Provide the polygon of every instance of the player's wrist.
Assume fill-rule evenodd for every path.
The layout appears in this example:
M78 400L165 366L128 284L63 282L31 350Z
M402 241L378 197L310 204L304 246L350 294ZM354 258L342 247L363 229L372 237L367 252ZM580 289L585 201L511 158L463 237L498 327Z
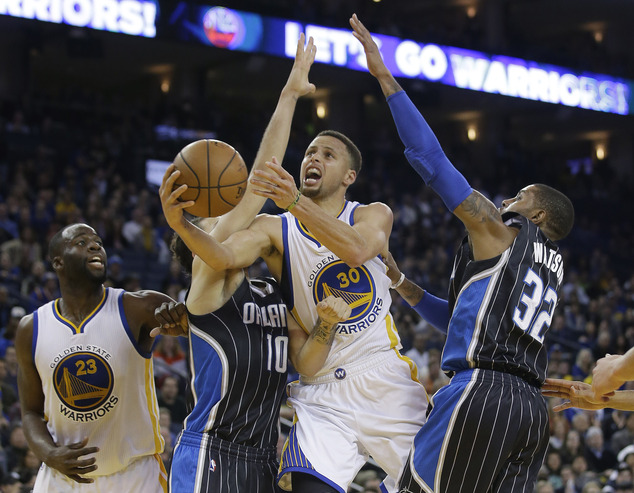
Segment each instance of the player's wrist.
M405 279L405 275L402 271L400 274L400 275L396 281L392 280L392 284L390 286L391 289L397 289L401 286Z

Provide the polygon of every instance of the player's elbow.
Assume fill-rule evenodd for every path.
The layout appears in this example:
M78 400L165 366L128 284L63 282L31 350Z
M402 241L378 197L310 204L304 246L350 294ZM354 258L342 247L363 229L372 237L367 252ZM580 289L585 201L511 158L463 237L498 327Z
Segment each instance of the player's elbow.
M349 267L353 268L357 268L361 266L375 256L360 248L354 251L353 251L341 258Z

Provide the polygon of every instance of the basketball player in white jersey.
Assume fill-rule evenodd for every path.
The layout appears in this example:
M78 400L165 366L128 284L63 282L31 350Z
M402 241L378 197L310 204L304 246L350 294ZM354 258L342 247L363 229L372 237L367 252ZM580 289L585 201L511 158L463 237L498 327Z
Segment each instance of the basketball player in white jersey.
M153 291L128 292L103 286L107 273L107 257L100 238L92 227L85 224L72 224L61 229L49 242L49 255L60 284L61 298L48 303L21 319L15 342L19 364L18 382L24 432L30 447L43 464L37 476L33 492L38 493L133 491L137 493L167 492L166 473L160 457L164 444L159 428L159 415L153 377L150 331L158 325L154 312L164 304L174 302L166 295ZM186 327L185 308L181 303L178 320L163 325L162 332L181 332L175 325Z
M345 492L358 471L371 455L388 474L382 491L396 492L396 480L408 454L413 437L425 420L427 398L413 362L398 353L401 346L398 333L389 312L391 283L379 255L386 250L392 226L392 211L383 203L364 205L346 200L346 190L355 180L361 166L361 157L357 148L346 136L334 131L326 131L319 134L308 147L301 166L301 193L297 189L292 176L273 160L267 163L268 171L253 171L254 193L273 200L288 212L281 215L259 215L248 229L235 233L222 244L183 218L169 220L170 225L207 264L218 270L247 267L261 256L280 285L287 305L304 330L309 332L317 320L315 305L330 294L342 298L352 307L351 317L339 326L328 357L322 369L314 377L303 376L289 387L290 400L295 412L294 424L283 452L279 478L281 488L303 493ZM172 194L174 201L183 190L175 190Z

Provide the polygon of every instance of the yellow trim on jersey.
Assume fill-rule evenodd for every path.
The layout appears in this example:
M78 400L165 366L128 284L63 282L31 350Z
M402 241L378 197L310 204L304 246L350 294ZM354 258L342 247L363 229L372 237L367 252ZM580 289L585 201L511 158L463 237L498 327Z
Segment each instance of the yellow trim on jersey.
M164 464L159 454L157 453L152 456L157 460L159 467L159 483L164 493L168 493L168 475Z
M318 243L321 244L321 242L317 240L313 234L309 232L309 231L297 218L297 222L298 224L300 229L308 236L313 239ZM345 208L348 201L344 199L343 205L335 217L337 218L341 215Z
M398 336L397 329L393 320L390 313L388 313L385 320L386 324L386 327L391 344L390 345L390 349L393 349L399 359L400 359L409 365L410 369L410 373L413 381L420 382L418 378L418 374L417 367L413 360L410 358L401 354L397 347L399 340ZM429 397L425 390L425 395L428 402L429 402Z
M59 318L67 324L72 327L76 334L80 334L84 326L92 317L104 304L106 296L106 290L104 286L101 299L97 305L88 316L84 318L79 326L77 326L67 318L63 317L59 308L59 303L61 298L55 300L54 306L55 312Z
M151 358L145 360L145 392L148 411L154 433L154 439L155 449L157 453L162 453L164 449L165 443L160 431L156 390L154 383L154 378L153 363Z

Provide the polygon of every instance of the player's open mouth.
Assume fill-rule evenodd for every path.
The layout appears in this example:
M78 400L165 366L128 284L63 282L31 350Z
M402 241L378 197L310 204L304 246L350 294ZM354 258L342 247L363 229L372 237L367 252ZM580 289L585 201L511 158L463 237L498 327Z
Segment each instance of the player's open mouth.
M306 169L306 173L304 179L304 184L311 186L311 185L315 185L321 178L321 172L318 168L314 167Z
M91 257L88 262L90 265L97 266L103 266L104 264L103 260L99 257Z

